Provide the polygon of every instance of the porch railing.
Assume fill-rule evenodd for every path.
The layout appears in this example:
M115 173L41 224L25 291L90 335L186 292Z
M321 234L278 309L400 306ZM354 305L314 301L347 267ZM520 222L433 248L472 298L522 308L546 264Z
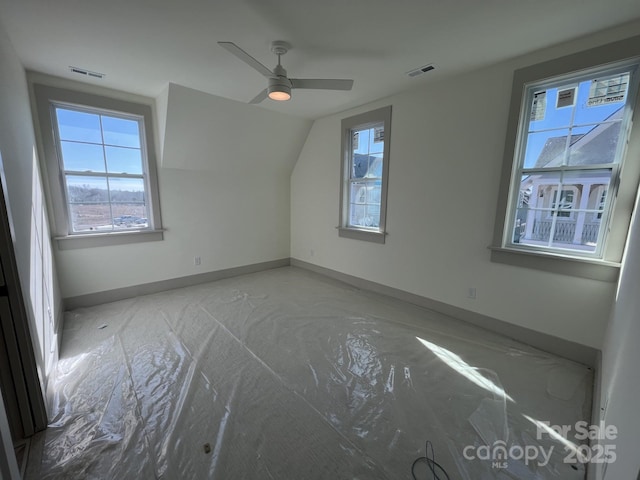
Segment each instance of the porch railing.
M553 241L561 243L573 243L575 235L576 221L557 220L555 228ZM549 241L552 223L551 220L540 221L534 220L532 236L532 240L545 241ZM581 244L596 244L600 225L599 222L585 222L581 234Z

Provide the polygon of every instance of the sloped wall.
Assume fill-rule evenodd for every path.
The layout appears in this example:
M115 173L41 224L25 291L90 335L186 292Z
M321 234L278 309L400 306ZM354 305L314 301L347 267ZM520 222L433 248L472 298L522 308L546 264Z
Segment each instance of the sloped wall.
M90 87L33 73L29 78L34 82L79 89L152 105L155 110L157 139L159 144L158 174L162 223L166 230L163 241L103 247L56 251L63 298L68 298L285 258L289 258L290 224L290 174L312 122L214 96L171 83L155 103L154 99ZM194 265L194 256L201 257L201 265Z

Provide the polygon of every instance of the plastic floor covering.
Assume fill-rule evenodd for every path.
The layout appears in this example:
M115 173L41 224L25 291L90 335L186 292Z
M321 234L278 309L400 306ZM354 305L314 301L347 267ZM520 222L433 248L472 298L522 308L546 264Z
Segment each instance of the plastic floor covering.
M567 462L579 441L546 433L542 422L569 426L590 419L592 372L586 367L442 315L383 296L361 291L302 269L287 267L74 311L66 313L60 358L49 385L53 405L49 427L30 456L27 479L368 479L543 479L584 479L584 464ZM424 460L428 440L430 455L441 468Z

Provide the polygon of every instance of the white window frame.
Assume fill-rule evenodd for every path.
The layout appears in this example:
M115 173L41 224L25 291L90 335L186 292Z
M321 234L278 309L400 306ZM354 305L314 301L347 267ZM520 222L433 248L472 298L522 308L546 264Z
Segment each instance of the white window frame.
M375 110L343 119L341 125L342 130L341 139L341 162L340 207L338 232L340 237L355 239L384 244L386 235L386 222L387 200L389 162L390 152L391 126L391 106L387 106ZM356 180L351 178L352 162L353 131L372 127L383 124L384 138L384 146L383 150L380 207L380 217L378 226L369 228L349 225L350 185Z
M163 240L163 232L160 209L152 113L150 106L84 92L80 92L46 85L34 84L33 88L51 199L52 221L52 230L59 249L68 249L94 247ZM141 148L143 153L143 176L145 184L145 201L147 212L148 226L139 229L89 232L73 232L70 216L65 185L65 173L61 157L54 110L58 107L137 120L142 127L140 131Z
M491 260L500 263L607 281L616 281L624 248L640 176L640 162L628 161L621 165L617 181L612 187L618 189L609 193L605 209L610 212L607 225L603 225L601 230L606 229L607 237L605 242L601 242L600 251L594 255L576 255L571 252L547 251L519 247L511 242L513 230L512 210L514 205L512 185L517 174L517 166L514 161L519 145L519 127L522 117L522 111L531 106L526 103L527 86L563 76L571 77L583 72L608 66L619 66L625 63L629 65L637 63L640 56L640 35L521 69L514 72L508 123L493 239L491 247ZM640 129L637 125L631 129L626 147L626 158L640 158ZM630 93L637 90L639 68L636 69L630 81ZM635 117L640 111L640 94L632 102Z

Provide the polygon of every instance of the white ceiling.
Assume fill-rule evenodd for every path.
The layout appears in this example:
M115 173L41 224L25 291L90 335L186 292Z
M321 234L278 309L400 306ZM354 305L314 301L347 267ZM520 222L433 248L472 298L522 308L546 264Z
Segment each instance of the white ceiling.
M149 96L156 96L171 82L232 99L247 102L266 86L265 78L217 45L216 41L232 41L272 69L277 59L270 51L271 40L286 40L294 47L281 60L290 76L298 78L353 78L355 82L352 92L295 91L291 101L278 103L265 99L261 107L310 118L316 118L398 92L437 78L492 63L619 24L640 18L640 0L227 0L0 0L0 18L25 68ZM87 79L67 71L70 65L107 74L104 80ZM412 80L404 72L434 62L436 70Z

